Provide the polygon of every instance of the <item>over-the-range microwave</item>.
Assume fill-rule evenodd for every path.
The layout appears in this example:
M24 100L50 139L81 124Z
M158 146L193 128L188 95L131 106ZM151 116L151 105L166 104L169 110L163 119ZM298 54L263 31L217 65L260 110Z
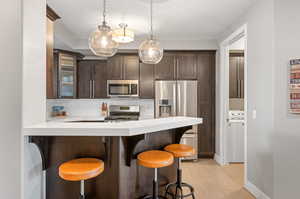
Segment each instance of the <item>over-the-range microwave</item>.
M139 81L137 80L107 80L107 96L110 97L139 97Z

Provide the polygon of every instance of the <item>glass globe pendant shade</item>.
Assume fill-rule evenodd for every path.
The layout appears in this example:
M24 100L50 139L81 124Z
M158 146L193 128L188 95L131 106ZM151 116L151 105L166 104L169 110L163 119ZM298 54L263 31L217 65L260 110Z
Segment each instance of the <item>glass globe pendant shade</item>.
M151 38L152 39L148 39L141 43L141 44L139 47L139 56L142 62L146 64L156 64L160 62L163 56L163 49L158 41Z
M116 54L116 53L118 49L118 43L113 40L112 39L112 35L113 33L110 27L105 24L105 21L101 26L97 26L99 27L93 32L91 34L89 38L89 47L94 54L98 56L105 57L110 57Z

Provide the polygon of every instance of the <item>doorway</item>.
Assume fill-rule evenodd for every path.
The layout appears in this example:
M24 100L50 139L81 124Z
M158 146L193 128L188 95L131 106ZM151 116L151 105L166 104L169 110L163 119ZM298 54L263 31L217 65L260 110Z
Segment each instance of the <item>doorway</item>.
M219 129L219 143L220 153L218 159L219 159L218 163L222 165L226 165L234 163L242 164L244 168L244 183L247 183L247 25L244 25L233 33L220 44L220 92L219 101L220 111L218 118L220 122Z

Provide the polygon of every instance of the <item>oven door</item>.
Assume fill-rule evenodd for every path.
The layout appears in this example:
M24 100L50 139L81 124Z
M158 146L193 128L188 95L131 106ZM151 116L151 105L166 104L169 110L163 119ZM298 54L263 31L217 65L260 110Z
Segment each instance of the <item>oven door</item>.
M107 93L109 97L138 97L139 94L138 89L138 81L134 80L108 80L107 87Z

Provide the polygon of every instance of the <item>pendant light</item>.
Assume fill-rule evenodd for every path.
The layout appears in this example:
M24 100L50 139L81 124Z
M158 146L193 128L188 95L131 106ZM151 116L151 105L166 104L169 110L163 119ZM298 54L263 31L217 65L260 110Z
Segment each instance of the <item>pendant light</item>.
M129 43L133 41L134 41L134 32L126 27L128 27L128 25L124 23L122 23L120 24L119 25L120 28L114 30L113 33L113 38L112 38L115 42L122 43Z
M91 34L89 38L89 47L93 53L97 56L106 57L110 57L116 54L116 53L118 49L118 43L113 40L112 39L113 30L107 25L106 20L106 0L103 0L103 20L102 25L99 25L97 29L93 32Z
M155 39L154 40L153 31L153 0L150 0L150 13L151 17L150 26L150 38L142 42L139 47L139 56L142 62L148 64L156 64L160 62L163 56L163 48L161 47L159 42Z

